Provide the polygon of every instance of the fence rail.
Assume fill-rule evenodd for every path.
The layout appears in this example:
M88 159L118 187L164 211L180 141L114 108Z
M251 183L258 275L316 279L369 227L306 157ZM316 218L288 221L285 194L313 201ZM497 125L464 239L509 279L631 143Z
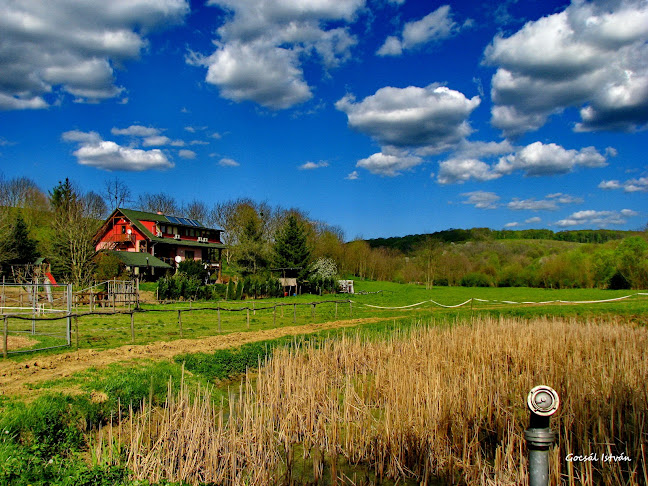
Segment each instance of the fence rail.
M291 311L288 317L293 324L297 324L297 308L310 308L310 319L316 319L317 307L323 305L331 306L327 317L338 320L344 312L344 317L353 318L355 309L398 310L414 309L427 304L449 309L457 308L475 304L536 305L561 304L588 304L616 302L636 297L648 296L648 293L638 292L637 293L610 299L579 301L569 301L559 300L535 302L527 301L492 300L472 298L458 304L444 304L431 300L427 300L402 306L381 306L348 299L323 300L310 302L274 302L257 306L256 302L235 308L221 305L194 306L192 301L186 308L158 308L148 309L141 307L120 310L116 309L100 311L92 309L84 312L47 309L40 314L34 313L32 308L19 309L33 312L16 312L2 315L3 323L3 357L13 354L72 345L72 333L79 348L79 319L93 316L110 317L129 316L129 326L107 327L93 329L92 333L124 331L131 343L136 342L136 330L156 329L174 336L184 337L187 325L183 326L183 315L199 312L216 313L217 322L216 329L209 329L210 332L223 332L221 313L245 313L246 330L251 328L251 313L272 311L272 325L276 327L279 311L285 323L285 308ZM8 342L9 334L37 335L63 340L63 343L28 349L9 349ZM148 314L168 314L175 313L175 325L169 328L169 324L136 324L134 316ZM46 324L66 320L65 332ZM348 312L340 309L340 305L348 306ZM30 322L31 327L15 323ZM160 339L165 337L155 333L154 338ZM300 317L306 317L302 311Z

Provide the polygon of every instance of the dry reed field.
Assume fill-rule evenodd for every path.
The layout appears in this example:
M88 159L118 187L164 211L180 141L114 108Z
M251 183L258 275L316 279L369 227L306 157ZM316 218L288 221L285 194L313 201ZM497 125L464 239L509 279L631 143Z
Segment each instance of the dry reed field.
M209 390L190 391L185 385L178 394L169 393L166 406L127 413L121 423L99 431L91 451L98 462L127 463L135 478L219 484L459 484L526 485L527 454L522 433L529 423L525 396L534 385L547 384L559 392L562 406L550 421L559 438L550 453L551 484L648 485L646 456L648 387L648 330L615 322L544 319L521 320L486 318L465 322L417 326L383 338L346 337L296 349L281 349L253 375L248 373L226 405L212 402ZM567 456L597 454L599 461L565 461ZM601 460L605 455L615 455L616 460ZM623 454L631 460L617 460Z

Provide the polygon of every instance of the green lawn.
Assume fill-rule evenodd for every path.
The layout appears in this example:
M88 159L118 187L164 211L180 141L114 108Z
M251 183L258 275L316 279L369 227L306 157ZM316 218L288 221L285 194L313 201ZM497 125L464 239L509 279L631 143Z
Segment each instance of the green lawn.
M102 349L133 343L140 344L182 338L198 338L213 335L350 319L381 317L390 318L423 318L431 315L453 319L486 313L490 314L529 317L545 315L584 317L620 316L646 324L642 315L648 306L648 296L627 290L616 291L593 289L575 289L551 290L532 288L493 288L435 287L429 290L421 285L366 281L355 281L356 295L343 294L318 296L305 295L282 298L219 302L184 302L172 304L145 304L133 316L134 341L131 340L131 314L82 315L72 323L72 347ZM65 320L37 322L38 330L65 334ZM8 319L9 334L22 331L21 335L29 335L32 321ZM554 301L604 301L630 295L633 297L616 301L575 304L558 303ZM43 338L38 336L32 336L50 345L57 341L52 338ZM82 314L90 309L80 307L76 312ZM538 302L538 304L515 304L510 302ZM459 307L453 307L470 300L476 299ZM21 359L20 355L12 355L12 359ZM217 307L221 308L220 323ZM181 310L181 323L177 311Z

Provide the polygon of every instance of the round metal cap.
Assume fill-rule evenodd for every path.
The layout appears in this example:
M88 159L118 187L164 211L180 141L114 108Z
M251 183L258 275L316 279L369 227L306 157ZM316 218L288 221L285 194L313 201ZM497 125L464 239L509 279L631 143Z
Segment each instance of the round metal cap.
M556 391L550 387L545 385L541 385L533 388L528 394L527 401L528 408L534 413L541 416L551 416L556 412L559 406L559 397Z

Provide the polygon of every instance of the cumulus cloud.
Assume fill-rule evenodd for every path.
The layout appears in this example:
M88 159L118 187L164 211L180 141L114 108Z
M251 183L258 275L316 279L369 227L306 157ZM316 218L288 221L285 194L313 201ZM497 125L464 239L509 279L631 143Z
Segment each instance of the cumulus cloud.
M354 170L345 177L346 180L355 180L359 179L359 172Z
M607 164L605 155L598 153L594 147L587 147L579 150L571 149L566 149L556 144L545 144L538 142L517 149L511 146L508 142L496 144L480 144L461 142L452 157L440 163L437 181L441 184L463 183L469 180L486 181L496 179L514 172L521 172L526 176L548 176L569 173L580 167L589 168L603 167ZM504 153L509 149L514 152L499 157L498 162L488 163L483 160ZM541 204L551 205L550 201Z
M608 190L615 190L622 189L625 193L642 192L648 192L648 177L641 177L639 178L629 179L622 182L618 180L605 180L603 181L597 186L601 189Z
M354 96L349 94L337 101L335 105L337 109L347 114L348 124L351 128L370 136L382 145L398 147L424 147L428 153L440 152L455 145L472 131L467 119L480 103L479 97L467 98L461 93L443 86L434 84L423 88L411 86L406 88L385 87L360 101L356 101Z
M194 151L186 149L182 149L178 151L178 155L183 158L186 159L195 159L197 155Z
M50 105L49 98L56 98L60 92L68 93L81 102L94 102L118 96L124 89L115 84L113 65L137 58L147 44L145 36L150 30L180 22L190 9L187 0L166 0L162 1L140 0L65 2L60 0L45 2L0 2L0 109L40 109Z
M403 171L409 170L423 163L423 159L417 156L404 154L395 154L375 153L369 157L358 161L356 166L368 170L372 173L377 175L393 177L398 175Z
M535 142L515 153L501 158L495 167L496 171L501 174L509 174L515 171L521 171L528 176L558 175L571 172L577 167L603 167L607 164L605 156L596 151L595 147L587 147L580 150L566 149L554 143L546 144Z
M560 205L575 204L579 204L583 202L582 198L577 197L561 193L557 193L553 194L549 194L543 199L538 200L534 198L524 199L514 198L507 204L507 208L513 210L524 210L539 211L544 210L553 211L559 209Z
M116 170L131 171L142 171L154 169L162 170L174 167L174 165L160 149L145 150L121 146L113 141L104 141L97 132L85 132L74 130L63 133L62 137L64 141L78 143L78 148L73 153L79 164L110 171Z
M142 137L147 137L156 136L160 134L160 130L156 128L152 127L148 127L140 125L132 125L126 128L121 128L113 127L110 132L114 135L120 135Z
M480 209L494 209L498 207L498 203L501 198L496 194L492 192L480 191L475 191L471 192L462 193L461 196L466 197L466 200L462 201L463 204L468 204Z
M575 1L563 11L527 24L510 37L496 36L485 52L484 63L498 67L492 79L491 97L495 105L492 110L492 123L507 135L512 136L540 128L549 116L569 107L580 108L581 122L574 127L578 131L611 130L631 131L644 127L648 121L648 5L643 0L621 0L613 2L593 2Z
M241 165L238 162L231 158L221 158L219 162L219 165L225 167L237 167Z
M313 170L321 168L328 167L329 166L328 162L324 161L315 162L309 161L299 166L299 170Z
M584 226L588 225L590 226L605 227L613 225L621 225L626 223L629 217L637 216L638 212L628 209L624 209L620 211L606 211L586 210L573 213L567 218L557 221L555 224L560 227Z
M397 56L402 54L403 50L409 50L430 43L438 42L450 37L456 33L459 29L458 25L454 22L449 5L444 5L419 20L408 22L404 25L401 37L389 36L376 54L380 56Z
M211 0L207 4L221 7L230 13L226 23L217 30L218 38L214 43L217 49L208 57L192 52L187 58L188 63L207 68L206 81L219 87L222 96L235 101L249 100L272 109L286 109L312 98L311 88L305 80L302 65L306 58L318 58L327 69L337 66L350 58L350 48L357 42L343 24L352 21L357 11L364 6L366 0L319 0L315 2L306 0L248 0L243 2L236 0ZM332 23L342 25L333 27Z
M486 181L500 178L501 174L494 171L490 165L482 161L475 159L453 158L443 161L439 165L439 172L437 176L437 182L441 184L446 184L463 183L472 179L479 181Z

